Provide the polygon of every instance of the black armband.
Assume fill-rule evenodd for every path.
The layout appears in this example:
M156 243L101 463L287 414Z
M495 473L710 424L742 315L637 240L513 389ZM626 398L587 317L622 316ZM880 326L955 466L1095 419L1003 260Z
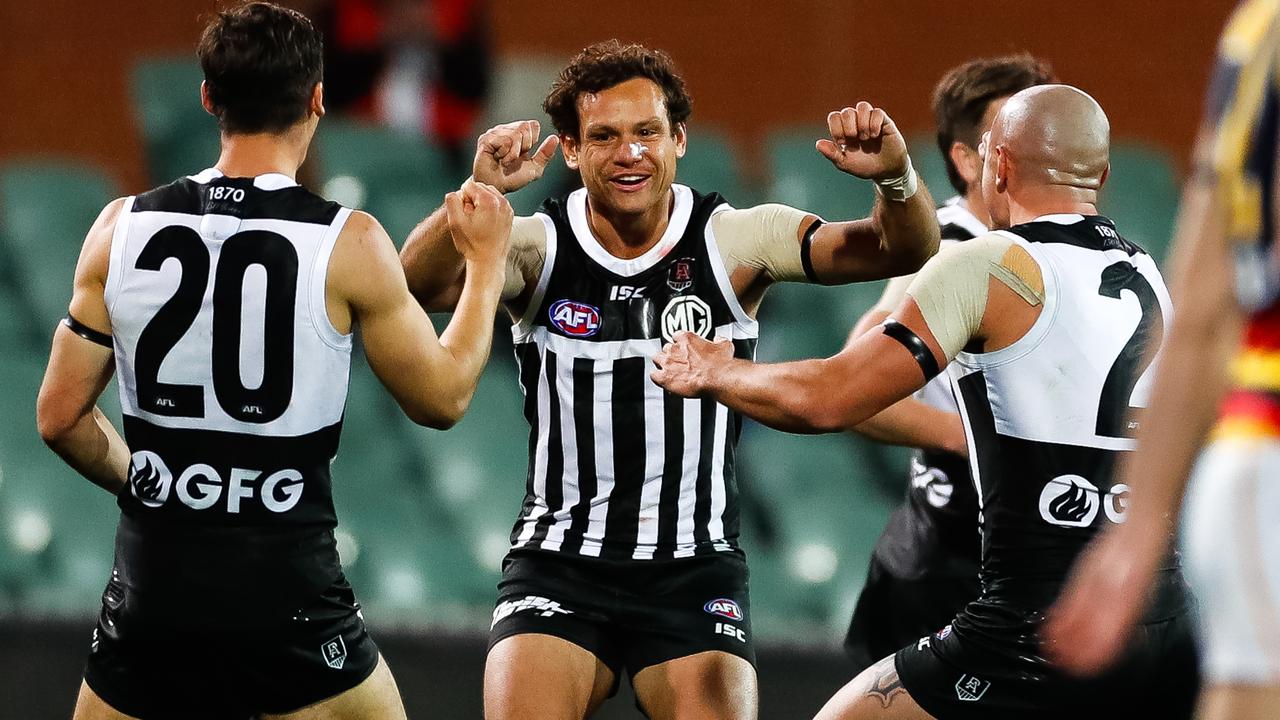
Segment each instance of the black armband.
M802 237L800 250L802 266L806 277L811 283L818 284L822 284L818 278L812 264L811 255L811 245L813 237L817 231L824 223L821 219L817 219L807 228Z
M922 339L911 330L897 321L890 319L882 324L884 334L897 341L910 351L923 372L926 381L931 380L940 373L940 369L934 356Z
M97 331L82 323L68 313L60 322L74 333L85 339L108 348L113 348L113 344L112 337L108 334Z

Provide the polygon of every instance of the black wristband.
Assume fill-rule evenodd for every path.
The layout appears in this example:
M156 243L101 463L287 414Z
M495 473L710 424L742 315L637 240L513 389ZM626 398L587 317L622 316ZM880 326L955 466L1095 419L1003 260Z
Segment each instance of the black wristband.
M816 232L824 223L821 219L817 219L806 230L802 236L800 253L803 270L808 280L815 284L823 284L818 278L813 267L811 257L811 245L813 237Z
M108 348L113 348L113 343L111 335L97 331L85 325L68 314L61 321L66 327L76 334L85 339Z
M940 373L940 369L934 356L922 339L911 330L897 321L891 319L885 321L882 326L884 334L897 341L909 350L922 370L926 381L931 380Z

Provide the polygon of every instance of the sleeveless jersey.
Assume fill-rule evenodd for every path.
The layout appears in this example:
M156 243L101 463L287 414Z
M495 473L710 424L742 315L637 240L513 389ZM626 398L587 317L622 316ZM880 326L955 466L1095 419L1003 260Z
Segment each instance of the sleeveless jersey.
M324 302L329 256L350 211L312 194L281 174L230 179L211 169L126 200L113 236L105 297L111 321L126 440L132 454L127 484L117 498L121 509L115 574L153 614L190 613L201 602L217 602L213 615L254 615L306 601L340 574L332 530L336 523L331 497L329 465L336 452L347 391L351 338L332 328Z
M731 338L736 357L753 358L758 326L741 308L720 258L710 220L713 214L730 208L718 194L702 195L682 185L673 185L674 205L667 231L655 246L638 258L623 261L605 252L588 226L585 189L546 201L537 215L546 226L547 254L542 274L525 314L512 329L530 435L526 497L512 533L512 546L615 559L673 558L718 551L738 551L738 494L733 467L742 418L711 399L680 399L651 382L652 358L675 333L685 329L706 338Z
M973 578L977 575L980 543L975 521L977 510L976 494L969 477L968 462L964 457L943 451L916 449L911 454L906 502L894 510L875 548L875 556L896 578L917 579L928 577L952 577ZM961 197L952 197L937 210L943 247L987 233L987 229L961 202ZM936 408L953 412L958 409L949 378L944 374L936 377L916 394L917 399Z
M1043 611L1054 601L1077 555L1102 527L1124 521L1129 488L1112 482L1114 466L1121 452L1131 451L1153 375L1145 350L1161 342L1172 318L1169 295L1154 261L1144 250L1122 238L1111 221L1101 216L1052 215L999 232L1027 250L1041 268L1045 300L1040 316L1025 336L1006 348L987 353L960 353L949 367L969 439L971 472L978 494L982 542L982 596L964 609L953 623L953 630L974 644L990 646L1006 656L1038 658L1037 629ZM1160 596L1151 612L1164 618L1182 609L1181 579L1174 561L1162 573Z

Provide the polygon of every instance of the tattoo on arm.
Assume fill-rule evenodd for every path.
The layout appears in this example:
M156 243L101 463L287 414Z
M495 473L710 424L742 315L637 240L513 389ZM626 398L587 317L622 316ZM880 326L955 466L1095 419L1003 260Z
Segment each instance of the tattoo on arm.
M906 692L901 682L894 665L891 662L879 670L870 688L866 691L865 695L876 698L881 704L881 708L889 708L894 698L898 695Z

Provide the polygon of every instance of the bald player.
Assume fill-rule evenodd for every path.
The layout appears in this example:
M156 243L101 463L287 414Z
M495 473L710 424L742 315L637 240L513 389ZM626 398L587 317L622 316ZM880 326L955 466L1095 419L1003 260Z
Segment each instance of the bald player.
M854 425L913 392L947 366L965 424L972 475L979 491L979 521L982 533L982 594L942 629L868 668L840 691L818 715L824 719L1188 717L1193 700L1195 669L1180 572L1169 564L1157 580L1156 600L1122 662L1103 677L1083 681L1063 676L1041 656L1037 635L1043 611L1054 600L1072 561L1098 529L1124 520L1127 488L1112 483L1113 463L1131 449L1149 384L1142 359L1158 346L1172 312L1168 294L1154 261L1096 210L1096 194L1108 176L1109 124L1100 106L1080 89L1046 84L1013 94L982 141L984 201L997 230L946 249L926 264L908 288L907 296L878 330L869 331L832 358L766 366L732 358L731 347L682 333L655 358L654 382L680 395L709 397L776 428L797 432L834 432Z

